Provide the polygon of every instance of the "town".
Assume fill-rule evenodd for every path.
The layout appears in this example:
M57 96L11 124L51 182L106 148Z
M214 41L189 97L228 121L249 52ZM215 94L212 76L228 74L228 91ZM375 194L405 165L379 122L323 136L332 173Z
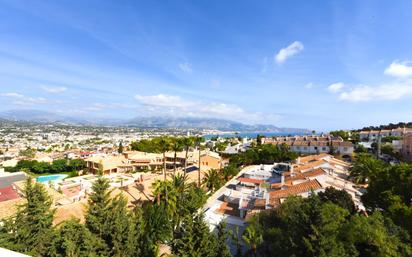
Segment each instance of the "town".
M412 5L412 1L269 1L121 0L54 1L50 0L0 0L0 257L412 257Z
M102 177L107 180L111 198L124 197L128 210L154 202L169 201L165 184L180 179L202 190L200 204L197 211L204 213L204 221L212 232L218 230L223 222L230 231L239 231L239 238L227 240L231 253L244 253L253 246L242 239L253 218L279 208L291 196L307 198L314 194L324 194L332 189L346 192L356 211L367 215L368 210L361 198L368 190L368 180L359 180L360 175L355 175L353 168L360 156L367 155L395 165L403 161L411 160L412 140L412 129L407 127L392 129L349 131L333 131L327 134L315 134L266 137L262 135L253 138L202 136L203 131L139 131L123 128L57 126L37 124L28 126L23 124L18 130L7 127L1 128L0 162L0 219L10 219L19 212L19 206L26 202L25 184L30 177L43 185L51 199L51 208L55 210L52 223L56 226L74 218L82 223L86 222L88 209L85 207L94 193L95 185ZM166 245L159 245L162 253L170 254L171 249Z

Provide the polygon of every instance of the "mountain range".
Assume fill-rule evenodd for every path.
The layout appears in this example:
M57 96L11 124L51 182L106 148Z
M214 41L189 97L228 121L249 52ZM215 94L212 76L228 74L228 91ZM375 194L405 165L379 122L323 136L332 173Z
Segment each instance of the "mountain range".
M171 128L194 129L205 129L225 131L252 132L269 132L292 133L306 133L311 131L306 129L294 128L282 128L272 125L252 125L234 121L214 118L175 117L162 116L144 117L137 117L130 119L121 120L98 118L89 118L89 119L70 117L50 112L35 110L8 110L10 111L0 112L0 119L11 121L19 121L39 123L55 123L73 125L88 125L111 126L123 126L145 128Z

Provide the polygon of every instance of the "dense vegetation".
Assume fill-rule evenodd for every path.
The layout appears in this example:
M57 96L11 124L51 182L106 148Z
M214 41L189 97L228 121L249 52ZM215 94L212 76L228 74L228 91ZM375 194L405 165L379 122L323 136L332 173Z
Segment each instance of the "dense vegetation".
M405 127L408 128L412 128L412 122L401 122L397 123L394 123L396 124L390 123L386 125L374 126L364 127L358 131L365 130L373 130L390 129L395 129L401 127L401 128Z
M261 256L273 256L274 252L278 256L354 256L412 256L411 242L408 234L379 212L374 212L369 217L352 211L352 207L348 208L326 198L314 194L308 198L290 197L279 207L269 212L264 212L255 217L248 228L249 240L254 247L251 247L252 254L257 254ZM339 202L346 202L344 193L340 193L342 198Z
M52 224L54 212L51 208L51 202L42 185L34 183L29 179L24 193L28 201L20 207L15 217L4 221L0 229L0 246L35 256L159 256L160 248L169 247L173 256L231 256L227 245L228 237L232 239L238 250L236 256L338 256L412 256L411 240L412 228L412 164L390 165L366 153L358 154L351 171L351 178L360 183L368 183L367 191L362 197L367 213L357 210L350 196L346 192L330 188L317 195L313 194L308 198L290 197L277 208L254 217L242 235L233 231L228 231L223 223L218 226L217 233L211 233L199 209L207 200L207 191L214 192L232 177L237 175L242 165L281 162L295 159L296 155L284 145L277 146L258 144L248 151L230 156L230 164L219 171L211 170L206 173L201 184L188 182L185 174L176 174L169 179L155 181L153 185L154 201L131 209L127 205L126 199L121 196L111 198L107 179L100 178L93 186L93 193L90 195L84 225L77 220L67 220L55 227ZM156 152L184 150L201 143L191 140L176 147L177 141L171 141L167 138L161 138L151 142L135 143L136 150L152 148ZM26 161L19 164L19 168L33 169L35 165ZM239 236L248 247L245 254ZM82 166L65 162L73 168ZM167 147L160 147L166 143Z
M201 213L197 213L197 209L201 207L206 199L203 191L197 188L195 184L188 184L183 176L179 176L166 183L169 188L167 199L160 188L159 195L155 203L149 203L143 206L138 206L132 210L127 209L127 200L120 196L111 199L108 180L100 177L93 186L93 192L90 196L86 214L85 224L81 224L78 220L71 220L65 221L56 227L51 226L54 214L51 208L51 201L42 184L33 183L29 178L26 185L25 194L28 201L21 206L15 218L4 221L4 225L0 227L0 246L17 251L35 256L157 256L161 245L168 245L175 256L231 256L226 245L227 235L224 225L219 226L218 234L211 233L204 221Z
M66 159L59 159L52 162L53 163L43 162L39 162L35 160L23 160L19 161L15 167L7 167L4 169L8 172L27 171L35 174L56 173L79 171L85 168L86 164L84 160L80 159L74 159L70 160Z
M230 163L239 166L243 165L262 164L272 164L275 162L280 162L291 161L297 158L298 154L294 152L290 151L289 147L285 144L279 145L264 144L262 145L258 144L258 145L241 153L230 156Z

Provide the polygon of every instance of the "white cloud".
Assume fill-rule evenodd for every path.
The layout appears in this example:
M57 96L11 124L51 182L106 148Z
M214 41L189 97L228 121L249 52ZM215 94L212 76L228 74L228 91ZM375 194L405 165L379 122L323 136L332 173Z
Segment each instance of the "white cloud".
M180 62L179 67L183 72L188 73L192 73L192 67L190 63L186 62L185 63L181 63Z
M328 85L328 90L333 93L337 93L341 91L345 86L343 83L339 82L338 83L334 83L329 86Z
M382 85L373 87L372 86L362 85L356 86L352 88L348 91L343 92L339 94L340 99L348 101L360 101L383 100L395 100L399 99L408 95L412 95L412 82L403 82L401 83L386 84Z
M25 97L21 94L13 92L9 93L3 93L0 95L4 97L17 98L23 98Z
M393 61L390 66L385 69L384 73L391 76L403 78L407 77L412 76L412 62L410 61L405 61L403 62Z
M55 87L45 86L41 86L42 90L43 90L49 93L53 93L53 94L65 92L68 89L65 87Z
M167 95L163 94L159 94L157 95L145 96L139 95L135 95L135 99L136 99L142 104L147 106L162 107L170 107L179 108L188 107L194 104L194 103L184 100L178 96Z
M219 103L214 102L210 103L202 101L187 100L177 96L161 94L156 95L151 95L147 96L137 95L135 97L145 108L146 113L152 115L172 115L176 117L204 117L211 118L209 117L235 120L248 123L272 123L276 122L280 119L280 115L264 115L260 113L249 112L238 106L233 104Z
M281 64L287 60L289 58L297 54L303 50L304 49L304 45L300 42L298 41L296 41L294 42L285 48L280 49L278 53L275 55L275 59L276 63Z
M18 93L12 92L8 92L10 93L1 93L0 96L8 98L12 100L12 104L16 105L27 106L38 104L46 104L50 102L46 99L42 97L34 97L26 96Z
M339 99L346 101L358 102L367 101L381 101L385 100L387 101L400 99L404 97L412 95L412 80L407 77L412 76L412 62L407 61L401 62L395 60L390 66L385 69L384 74L393 76L399 78L394 81L374 86L368 85L357 85L350 87L341 83L336 83L329 86L328 90L333 93L339 94Z

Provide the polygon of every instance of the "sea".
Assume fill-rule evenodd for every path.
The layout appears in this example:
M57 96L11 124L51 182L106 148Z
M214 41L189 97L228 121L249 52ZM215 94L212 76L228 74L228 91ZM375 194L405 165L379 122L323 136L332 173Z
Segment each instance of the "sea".
M245 138L256 138L258 134L266 137L281 136L287 136L291 135L292 136L301 135L305 135L305 133L298 133L280 132L241 132L237 133L232 133L212 134L207 134L202 136L207 140L216 136L224 138L238 137Z

